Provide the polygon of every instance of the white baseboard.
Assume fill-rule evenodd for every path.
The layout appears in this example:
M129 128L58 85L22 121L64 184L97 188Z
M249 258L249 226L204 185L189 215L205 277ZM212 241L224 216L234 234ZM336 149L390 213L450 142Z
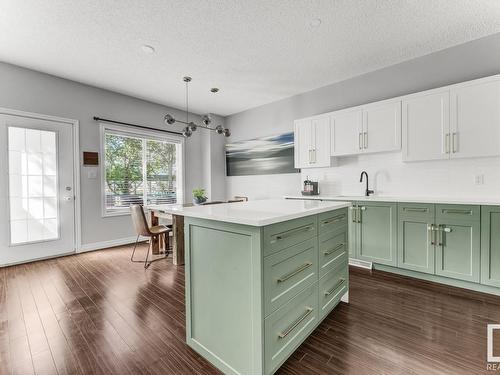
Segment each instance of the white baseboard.
M82 244L80 248L77 252L79 253L91 251L108 248L118 246L134 243L136 240L136 236L130 237L112 240L98 242L86 244ZM138 241L143 241L148 240L148 237L140 237Z
M349 303L349 293L348 291L342 296L341 300L342 302Z
M369 262L352 258L349 258L349 265L352 266L368 269L372 270L373 266L372 262Z

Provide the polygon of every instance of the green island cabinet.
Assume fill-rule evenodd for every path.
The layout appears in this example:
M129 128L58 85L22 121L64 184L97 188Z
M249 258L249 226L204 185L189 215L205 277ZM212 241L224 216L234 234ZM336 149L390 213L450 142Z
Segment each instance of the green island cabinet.
M351 204L349 219L349 241L350 245L349 252L351 258L355 258L370 262L393 266L397 265L397 203L356 201Z
M480 283L480 230L481 224L480 206L469 205L426 204L408 203L399 203L399 225L398 267L405 269L472 282Z
M323 213L260 227L187 217L185 223L186 265L186 343L226 374L273 374L342 299L347 297L348 287L348 209L345 207Z
M481 213L482 217L481 222L481 283L487 285L495 287L500 287L500 206L483 206Z

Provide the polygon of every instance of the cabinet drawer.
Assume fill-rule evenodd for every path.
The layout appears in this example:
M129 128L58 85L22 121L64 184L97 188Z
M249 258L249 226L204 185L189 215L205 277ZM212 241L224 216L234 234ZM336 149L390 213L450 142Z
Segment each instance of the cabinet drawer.
M348 214L347 208L343 208L345 209L341 209L320 214L319 217L319 224L318 222L319 230L319 234L322 235L329 232L337 230L339 228L347 226Z
M445 222L450 219L454 220L475 221L480 221L480 206L472 205L455 205L437 204L436 207L436 221L439 223Z
M316 326L318 319L318 284L317 282L312 285L300 293L287 303L265 319L265 329L264 333L265 339L265 374L271 373L294 351Z
M278 251L299 243L311 238L316 237L317 233L317 215L313 215L308 217L291 220L286 222L278 223L264 227L263 233L264 235L264 256L272 254Z
M335 232L320 237L319 244L319 274L320 278L330 270L341 264L347 264L348 260L348 239L347 228L344 227L339 229Z
M319 280L319 318L321 319L327 315L340 301L342 297L348 290L348 269L347 265L343 265L330 271Z
M303 289L317 280L318 268L318 263L317 240L314 238L280 251L269 256L264 259L264 303L266 316L274 311Z
M433 221L434 215L434 204L418 203L399 203L398 206L399 217L402 218L410 217L415 218L429 218L430 221Z

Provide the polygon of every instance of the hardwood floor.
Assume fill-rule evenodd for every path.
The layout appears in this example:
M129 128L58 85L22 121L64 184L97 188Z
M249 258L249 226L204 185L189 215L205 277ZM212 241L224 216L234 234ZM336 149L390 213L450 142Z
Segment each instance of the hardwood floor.
M127 246L0 269L0 374L220 374L215 368L185 345L184 268L173 266L170 259L155 263L145 272L140 264L129 263L131 248ZM317 329L279 370L279 374L461 374L493 373L486 370L486 323L500 323L500 298L443 287L385 273L351 270L350 305L341 304Z

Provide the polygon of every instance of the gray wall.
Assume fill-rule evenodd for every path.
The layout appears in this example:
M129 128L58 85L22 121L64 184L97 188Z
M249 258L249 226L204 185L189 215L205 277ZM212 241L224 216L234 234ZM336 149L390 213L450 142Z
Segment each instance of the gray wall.
M166 127L161 120L167 111L177 116L184 116L180 111L152 103L45 74L0 62L0 107L74 119L80 122L80 151L99 151L99 136L98 125L92 118L96 116L160 128ZM89 244L132 237L134 233L129 216L101 218L101 201L100 178L88 179L84 168L82 167L81 179L82 233L82 244ZM191 200L191 190L195 187L205 187L211 190L211 179L206 176L202 161L206 152L219 147L221 154L223 146L218 139L207 139L203 130L198 130L186 143L185 186L185 200ZM223 179L224 171L223 166L210 165L210 173Z
M291 131L293 128L293 120L300 118L358 105L464 81L500 73L500 33L405 62L292 97L226 117L226 124L232 131L231 141ZM270 193L277 196L299 191L301 178L299 174L255 177L226 177L226 190L228 195L245 194L255 198L260 198Z

